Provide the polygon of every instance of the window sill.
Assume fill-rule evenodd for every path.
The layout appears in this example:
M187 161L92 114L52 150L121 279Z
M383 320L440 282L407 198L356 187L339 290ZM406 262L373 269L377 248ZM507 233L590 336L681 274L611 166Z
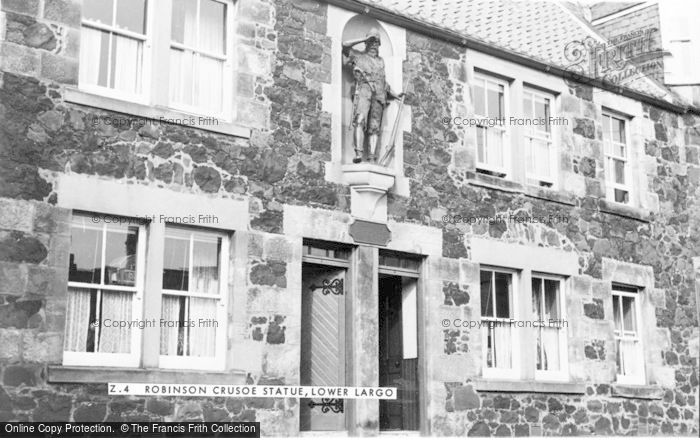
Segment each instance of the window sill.
M148 105L140 103L131 102L86 92L75 88L66 88L64 98L67 102L136 116L154 120L158 123L170 124L180 126L185 126L217 133L225 134L243 138L250 138L250 129L234 123L222 121L215 125L203 124L178 124L159 120L164 119L198 119L200 116L169 108Z
M555 188L546 188L531 186L527 186L525 189L525 195L532 198L545 200L568 206L576 206L575 196L569 193L559 191Z
M650 223L650 214L648 210L617 203L604 199L599 199L599 208L601 212L634 219L643 222Z
M611 393L613 397L653 400L658 400L663 398L664 390L658 386L648 385L613 384L611 388L612 389Z
M154 383L187 384L195 383L202 384L218 384L241 385L246 384L246 377L245 372L239 370L221 371L198 371L163 369L123 368L111 367L65 366L49 366L47 380L51 383L107 383L111 382L130 383Z
M523 380L498 380L478 379L473 382L474 389L479 392L507 392L530 393L548 393L571 394L585 394L587 386L583 383L571 382L536 381L532 380L525 381Z
M526 185L510 180L477 172L467 172L467 182L472 185L480 187L489 188L514 193L522 193L526 196L533 198L540 199L568 206L576 206L575 196L569 193L563 192L556 188L548 188Z
M523 188L522 184L509 180L504 177L499 177L476 172L467 172L467 182L472 185L515 193L522 192Z

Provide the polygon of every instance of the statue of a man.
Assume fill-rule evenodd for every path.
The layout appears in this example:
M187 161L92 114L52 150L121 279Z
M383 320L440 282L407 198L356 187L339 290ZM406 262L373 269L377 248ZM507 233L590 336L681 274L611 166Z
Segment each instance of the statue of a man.
M368 135L369 151L369 161L376 162L377 158L377 148L384 110L387 105L387 99L397 99L402 97L403 93L395 94L386 81L384 60L379 56L380 35L377 29L371 29L364 38L343 42L343 54L345 58L345 66L352 69L354 80L352 123L354 130L354 142L355 156L352 162L357 163L362 161L365 135ZM365 51L360 51L352 48L359 43L365 43Z

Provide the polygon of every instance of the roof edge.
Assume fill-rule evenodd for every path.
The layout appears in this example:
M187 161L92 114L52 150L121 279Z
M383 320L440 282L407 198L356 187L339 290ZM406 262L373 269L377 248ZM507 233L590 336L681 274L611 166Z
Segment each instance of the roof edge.
M552 74L557 74L567 78L568 72L564 68L528 57L520 54L441 27L387 10L378 6L365 3L359 0L322 0L323 2L377 19L425 35L501 58L521 65ZM692 113L700 116L700 108L690 105L681 105L639 92L623 86L611 86L600 79L587 77L587 82L577 81L583 85L590 85L602 90L633 98L649 104L681 114Z

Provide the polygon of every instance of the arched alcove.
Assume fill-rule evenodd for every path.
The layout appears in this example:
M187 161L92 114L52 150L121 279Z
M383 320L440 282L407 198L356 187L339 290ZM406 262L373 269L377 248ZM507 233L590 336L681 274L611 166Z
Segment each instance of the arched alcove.
M389 100L384 112L377 151L378 159L386 152L394 126L397 125L395 146L392 159L382 165L366 162L353 164L354 152L352 117L352 87L354 79L350 70L344 66L347 59L343 54L342 45L344 41L364 38L370 29L376 28L381 38L379 54L384 61L387 84L397 93L404 91L403 76L403 63L406 59L406 31L402 28L367 16L330 5L328 9L328 26L326 32L332 43L331 83L323 83L322 108L331 115L331 160L325 163L325 179L331 182L350 185L353 193L351 202L353 215L381 222L386 221L386 196L387 190L402 196L410 196L409 181L403 171L403 134L411 127L411 109L409 105L405 105L398 124L397 119L399 104L394 100ZM373 192L371 201L357 199L360 192L367 198ZM355 50L364 51L364 43L353 46Z

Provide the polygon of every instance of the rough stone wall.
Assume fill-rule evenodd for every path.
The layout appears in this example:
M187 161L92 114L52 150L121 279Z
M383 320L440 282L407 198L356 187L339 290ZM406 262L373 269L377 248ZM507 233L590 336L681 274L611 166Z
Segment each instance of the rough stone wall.
M698 324L692 256L699 254L700 242L700 124L697 118L680 116L648 106L645 111L654 130L643 148L649 195L659 203L648 221L609 212L598 198L604 192L600 146L600 110L592 103L593 89L581 86L562 97L572 122L561 166L569 172L572 193L567 202L473 186L474 139L441 123L441 115L469 115L470 101L463 49L409 32L405 76L412 77L406 102L413 108L411 133L404 136L405 175L411 179L411 198L389 197L390 219L437 227L443 231L443 259L433 261L428 287L431 380L429 386L433 433L534 434L539 426L554 434L583 433L698 433ZM55 207L54 181L59 173L74 172L165 189L221 196L249 196L251 201L246 272L244 323L231 330L251 356L239 359L251 382L296 384L300 303L291 294L300 286L299 241L281 236L284 204L296 204L348 212L349 190L324 181L322 162L330 160L330 115L321 111L321 83L329 83L332 57L326 31L326 5L312 1L241 1L239 31L241 73L237 93L251 100L239 110L253 130L249 140L178 126L152 124L137 120L119 128L103 122L105 117L119 119L119 114L66 103L63 89L77 82L80 3L67 0L3 0L0 20L0 226L0 420L221 419L262 421L268 433L280 434L297 432L295 400L107 398L105 385L57 385L46 383L46 365L60 364L66 292L69 212ZM611 395L609 384L590 377L585 396L476 393L470 383L480 366L474 354L481 345L479 334L444 329L435 324L445 316L478 318L478 267L470 259L469 240L475 236L578 252L582 284L603 283L603 257L652 266L660 298L655 309L656 326L669 340L658 349L660 366L672 373L661 400L622 399ZM443 214L486 216L511 212L569 216L569 223L544 226L502 224L445 224L440 220ZM583 324L610 319L609 294L591 288L575 303ZM610 366L611 341L603 336L577 339L584 367Z
M231 327L232 349L251 353L234 355L247 372L249 384L298 384L300 298L288 292L300 288L300 255L292 252L296 244L279 235L282 222L282 204L299 203L347 210L348 188L325 184L321 162L329 160L329 116L320 112L321 82L330 82L330 43L324 39L326 6L315 2L242 1L237 13L237 123L251 128L250 140L177 125L153 123L139 117L76 105L65 100L65 88L78 84L80 0L3 0L0 15L0 270L0 420L151 420L208 419L261 421L267 434L293 433L298 430L295 399L264 399L160 400L131 397L106 397L106 385L59 385L47 383L47 366L61 364L69 245L69 211L56 207L55 180L60 173L80 173L133 184L156 186L164 189L225 197L248 196L250 200L249 264L244 264L246 285L235 292L242 296L241 324Z
M407 69L422 72L412 77L414 120L411 134L405 136L406 173L412 178L411 199L392 197L389 207L392 218L443 228L443 257L460 260L449 269L446 259L432 269L428 338L443 340L441 347L430 348L432 428L435 433L488 435L559 434L696 434L698 417L698 322L692 258L698 251L698 229L700 175L698 166L699 120L644 105L644 122L650 129L639 158L642 180L648 181L645 201L652 209L648 221L638 215L613 212L603 198L605 182L602 157L600 104L593 103L594 89L579 86L562 97L562 112L572 121L563 136L561 167L565 174L566 196L527 192L513 183L492 181L495 189L468 183L475 178L473 153L463 149L471 141L466 134L439 123L442 115L470 116L469 95L461 92L462 76L450 66L461 54L455 47L409 32ZM469 241L475 237L575 252L579 257L579 271L566 306L578 334L569 334L571 371L587 381L586 394L574 397L561 394L514 395L474 391L469 382L480 375L473 356L480 356L480 332L441 328L439 322L444 318L479 319L478 269L469 267ZM603 278L604 260L612 259L652 267L655 289L647 290L654 305L649 323L654 329L647 349L652 351L656 383L664 389L660 400L611 397L610 386L614 381L615 361L611 326L610 281ZM539 216L557 215L568 217L568 222L547 225L504 222L472 224L442 222L443 215L490 216L508 214Z

